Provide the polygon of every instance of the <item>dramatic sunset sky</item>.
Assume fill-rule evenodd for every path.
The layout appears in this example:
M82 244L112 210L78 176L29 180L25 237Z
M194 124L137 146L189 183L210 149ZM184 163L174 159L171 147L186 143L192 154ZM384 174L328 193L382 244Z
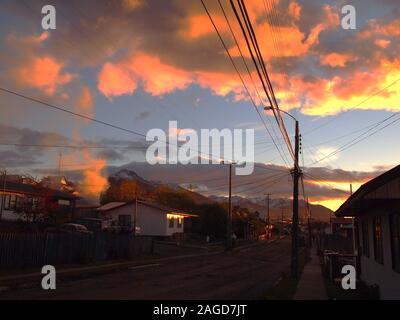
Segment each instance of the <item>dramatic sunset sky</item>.
M144 133L153 128L168 128L168 120L177 120L179 128L254 128L256 132L256 162L283 169L284 163L253 108L234 69L199 0L179 1L122 0L70 1L0 0L0 87L15 91L118 126ZM398 0L330 1L326 0L252 0L246 3L280 107L299 119L303 145L302 164L318 182L305 178L310 200L335 209L347 196L350 182L355 190L361 183L400 163L399 124L394 123L359 143L320 162L315 162L369 130L380 129L372 126L400 110L400 49L400 4ZM58 167L59 154L62 150L62 171L83 170L83 183L92 187L88 192L97 193L105 187L108 166L118 166L134 161L143 161L144 140L134 135L72 116L0 91L0 168L16 173L45 174ZM247 83L251 83L217 1L205 0L206 4ZM56 30L44 31L41 26L41 7L50 3L56 7ZM344 30L341 26L341 7L351 3L356 9L357 30ZM228 1L223 0L222 4L245 56L251 64L245 42ZM94 144L114 146L108 149L75 149L27 146L32 145ZM290 197L289 185L285 190L262 190ZM284 117L289 134L293 133L293 120ZM264 114L265 119L273 120L272 114ZM208 179L204 171L199 180ZM394 117L381 125L385 125L398 118ZM283 149L289 160L287 149Z

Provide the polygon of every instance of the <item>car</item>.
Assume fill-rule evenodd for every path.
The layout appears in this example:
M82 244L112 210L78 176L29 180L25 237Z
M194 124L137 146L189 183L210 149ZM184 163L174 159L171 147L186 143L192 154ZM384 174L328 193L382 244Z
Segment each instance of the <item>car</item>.
M82 225L83 224L69 223L64 223L61 228L63 232L64 231L65 231L69 233L77 233L88 234L92 234L92 232L87 229L86 226Z

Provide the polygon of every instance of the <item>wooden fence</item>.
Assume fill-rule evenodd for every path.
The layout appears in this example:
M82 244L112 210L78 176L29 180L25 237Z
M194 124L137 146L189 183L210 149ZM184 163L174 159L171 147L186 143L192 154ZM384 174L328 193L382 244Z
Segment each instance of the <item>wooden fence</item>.
M96 234L0 234L0 268L23 268L41 266L48 264L54 265L65 264L76 264L110 260L128 259L138 255L151 253L153 249L153 241L152 237L146 236L139 236L135 237L130 234L118 234L98 233Z

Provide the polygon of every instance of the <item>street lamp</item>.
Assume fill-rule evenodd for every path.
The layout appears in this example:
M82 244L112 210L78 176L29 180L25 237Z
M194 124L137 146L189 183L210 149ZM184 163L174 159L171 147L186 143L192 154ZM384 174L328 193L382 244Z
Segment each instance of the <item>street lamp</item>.
M284 113L290 117L295 121L295 152L293 174L293 206L292 229L292 236L291 259L291 273L292 277L298 277L298 226L299 222L298 205L298 200L299 182L300 172L298 162L299 164L299 124L298 120L289 113L283 110L279 109L279 111ZM273 110L273 106L264 107L264 111Z

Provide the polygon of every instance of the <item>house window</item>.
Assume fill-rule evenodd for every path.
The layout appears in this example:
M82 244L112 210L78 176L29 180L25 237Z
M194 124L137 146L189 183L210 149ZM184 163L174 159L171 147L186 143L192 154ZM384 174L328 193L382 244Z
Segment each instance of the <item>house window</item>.
M174 221L175 219L174 218L170 218L169 221L169 228L174 228Z
M362 220L361 226L362 232L362 252L364 256L368 257L370 256L369 239L368 224L368 220Z
M119 226L125 226L130 227L131 225L131 215L119 215L118 218Z
M374 246L374 255L375 261L376 261L381 264L384 264L383 247L383 243L382 224L381 217L375 217L373 220L373 226Z
M179 217L177 222L177 226L178 228L182 228L182 224L183 220L181 217Z
M15 210L16 200L16 195L12 194L7 194L5 195L4 204L4 210L8 210L12 211Z
M395 272L400 272L400 214L393 214L391 215L390 216L390 228L391 246L392 260L392 264L393 270L397 271Z

